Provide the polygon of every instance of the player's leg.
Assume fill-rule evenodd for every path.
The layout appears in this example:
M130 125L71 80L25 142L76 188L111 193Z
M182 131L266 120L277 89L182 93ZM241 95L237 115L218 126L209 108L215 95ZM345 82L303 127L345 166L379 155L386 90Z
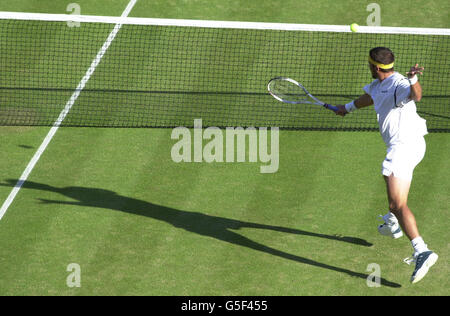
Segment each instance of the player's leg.
M409 262L415 262L415 269L411 277L411 282L415 283L421 280L427 273L430 267L434 265L438 258L438 255L431 251L430 251L419 233L414 215L409 208L407 204L408 197L411 181L393 176L393 175L384 177L387 185L387 191L390 211L394 214L403 230L407 236L409 238L414 249L413 257Z
M382 164L382 171L386 184L390 212L383 216L384 224L379 226L378 229L381 234L395 238L400 238L403 234L401 227L407 230L406 233L410 240L414 239L419 235L414 216L409 208L407 204L409 191L415 166L421 161L424 155L426 146L425 142L423 138L416 143L408 144L398 144L388 148L387 155Z
M380 233L383 233L380 227L384 228L385 235L390 235L395 238L395 223L401 226L408 238L409 238L414 249L413 258L404 262L411 263L415 262L415 269L411 277L411 282L415 283L421 280L427 273L430 267L434 265L438 258L437 254L429 250L418 230L415 218L408 206L408 196L414 169L422 159L425 153L426 145L423 138L412 144L396 146L389 148L386 158L382 166L382 171L386 184L390 212L384 216L385 223L379 227Z
M408 197L411 181L400 178L396 178L392 173L390 176L384 176L386 182L388 199L390 212L395 216L404 232L409 239L412 240L419 236L419 234L415 218L413 214L409 208L407 204Z

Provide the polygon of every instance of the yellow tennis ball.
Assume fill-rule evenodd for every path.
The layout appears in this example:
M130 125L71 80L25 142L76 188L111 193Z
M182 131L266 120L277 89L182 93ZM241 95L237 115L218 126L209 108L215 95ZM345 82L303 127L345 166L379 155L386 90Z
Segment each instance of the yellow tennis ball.
M350 28L352 32L357 32L359 28L359 25L355 23L354 23L350 25Z

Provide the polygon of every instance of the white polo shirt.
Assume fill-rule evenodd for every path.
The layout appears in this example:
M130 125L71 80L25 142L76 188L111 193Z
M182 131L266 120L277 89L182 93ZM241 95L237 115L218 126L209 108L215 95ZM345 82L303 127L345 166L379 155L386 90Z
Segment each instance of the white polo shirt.
M400 143L411 143L428 133L425 120L420 117L417 113L416 105L414 101L410 99L411 87L407 78L395 71L393 74L381 82L377 79L364 87L364 91L371 96L374 102L374 106L377 116L380 132L384 141L388 147Z

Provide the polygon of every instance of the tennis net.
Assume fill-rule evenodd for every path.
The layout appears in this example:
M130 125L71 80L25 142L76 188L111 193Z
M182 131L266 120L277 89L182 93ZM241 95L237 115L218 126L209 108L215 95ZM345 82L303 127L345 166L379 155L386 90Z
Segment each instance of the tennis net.
M52 126L58 118L115 25L120 23L122 27L64 119L60 126L121 127L192 127L195 119L202 119L203 126L259 126L292 129L347 130L376 130L378 126L373 108L365 108L343 118L314 105L291 105L278 102L267 93L266 86L270 79L277 76L290 77L302 83L313 95L330 104L345 104L363 94L362 87L373 80L369 72L367 58L370 49L377 46L391 47L396 56L395 71L405 74L416 62L425 67L424 75L420 77L424 93L422 100L418 105L418 113L427 120L429 131L450 131L450 74L449 41L450 29L363 27L356 33L351 32L348 26L311 25L132 18L13 13L0 12L0 125L23 125ZM79 27L67 24L70 21L80 22Z

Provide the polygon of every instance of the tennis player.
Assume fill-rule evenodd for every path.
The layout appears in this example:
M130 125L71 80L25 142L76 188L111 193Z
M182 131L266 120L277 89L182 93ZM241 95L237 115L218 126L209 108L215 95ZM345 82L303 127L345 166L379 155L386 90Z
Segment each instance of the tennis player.
M399 238L405 233L410 240L414 250L413 257L404 261L409 264L415 262L415 269L411 278L412 284L420 281L427 273L429 269L438 259L438 255L429 250L418 230L415 218L407 204L407 200L414 169L424 157L426 146L424 136L428 133L425 120L416 113L416 102L420 101L422 96L422 89L417 76L425 69L417 64L411 68L406 77L394 71L394 54L389 48L377 47L369 51L369 67L374 81L363 88L365 94L353 101L345 105L339 105L337 114L343 116L358 109L373 105L376 111L381 135L387 147L387 155L382 164L382 171L387 187L387 192L390 212L383 216L384 224L378 227L379 232L383 235Z

